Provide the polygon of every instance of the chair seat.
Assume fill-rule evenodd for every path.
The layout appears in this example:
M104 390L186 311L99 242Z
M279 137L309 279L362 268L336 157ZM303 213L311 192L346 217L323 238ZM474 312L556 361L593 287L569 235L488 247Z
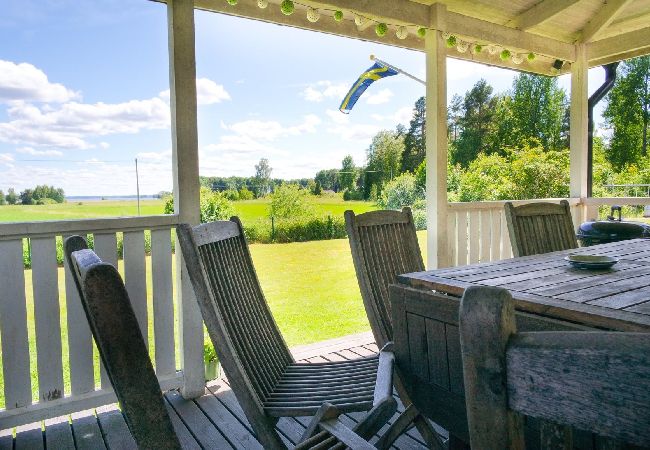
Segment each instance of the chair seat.
M288 366L273 390L264 403L264 409L267 414L274 417L291 416L306 416L315 414L324 402L330 403L338 408L342 412L365 411L372 409L379 355L347 361L318 363L293 363Z

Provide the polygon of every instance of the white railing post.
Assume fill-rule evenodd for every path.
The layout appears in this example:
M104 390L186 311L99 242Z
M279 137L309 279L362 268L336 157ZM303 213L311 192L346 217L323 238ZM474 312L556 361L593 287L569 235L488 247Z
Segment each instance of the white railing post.
M431 6L431 26L425 37L426 65L426 108L429 113L427 117L426 138L426 159L427 163L426 180L427 226L427 267L431 269L449 266L450 262L448 241L447 166L447 117L446 46L440 32L445 30L446 8L444 4L437 3Z
M194 5L193 0L168 0L168 25L171 105L174 196L175 213L179 215L179 221L194 224L199 223L199 180L195 48ZM203 348L203 331L200 313L182 258L180 247L177 242L176 252L179 322L179 333L181 341L181 359L184 381L181 393L186 398L193 398L202 395L204 391Z
M587 196L588 147L588 69L586 49L585 44L576 44L576 60L571 66L570 145L570 197L577 198L584 200ZM580 205L578 209L578 214L574 215L574 224L576 228L580 223L584 221L586 216L585 205Z

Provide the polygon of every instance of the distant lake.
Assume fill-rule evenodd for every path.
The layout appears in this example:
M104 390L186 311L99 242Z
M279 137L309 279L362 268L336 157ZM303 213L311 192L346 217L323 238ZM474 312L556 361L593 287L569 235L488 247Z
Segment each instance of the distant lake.
M109 201L133 201L137 200L137 195L125 196L113 196L107 195L105 196L65 196L66 201L70 202L79 201L100 201L104 200ZM139 200L158 200L159 197L152 195L141 195Z

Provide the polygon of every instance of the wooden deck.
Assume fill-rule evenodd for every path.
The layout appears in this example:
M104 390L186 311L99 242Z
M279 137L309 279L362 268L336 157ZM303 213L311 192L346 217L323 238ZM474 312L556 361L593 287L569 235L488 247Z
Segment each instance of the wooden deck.
M220 379L209 383L203 396L194 400L184 400L177 391L170 391L165 394L168 409L183 447L189 449L262 449L226 380ZM0 450L39 449L132 449L136 448L122 415L116 405L107 406L33 424L17 427L14 438L12 430L0 431ZM310 362L347 360L369 355L378 352L371 333L362 333L305 346L295 347L292 351L296 359ZM296 443L307 425L309 417L299 418L281 418L277 426L282 438L289 447ZM395 449L426 449L417 431L413 428L395 443ZM353 413L345 416L344 421L352 427L364 413ZM398 411L404 411L398 399Z

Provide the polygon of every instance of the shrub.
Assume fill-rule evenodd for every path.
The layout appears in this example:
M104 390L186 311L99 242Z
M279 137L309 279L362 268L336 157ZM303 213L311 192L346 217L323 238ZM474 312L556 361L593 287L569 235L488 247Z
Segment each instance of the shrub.
M407 172L400 175L389 182L385 186L380 197L377 202L379 206L385 209L400 209L405 206L411 206L415 204L417 200L425 199L424 191L417 184L415 176Z
M230 201L220 192L212 192L209 188L201 187L200 194L200 219L201 223L227 219L234 215L234 210ZM165 197L164 210L164 214L174 214L174 201L172 196Z
M235 201L239 200L239 193L237 190L233 189L228 189L222 192L222 196L231 201Z
M300 218L308 216L311 212L312 208L308 201L308 193L305 189L300 189L298 185L292 184L282 184L276 188L271 197L271 201L269 211L269 217L273 217L277 219L281 219Z
M363 192L358 190L352 190L346 189L343 194L343 201L363 200Z
M37 205L48 205L60 203L55 200L50 198L40 198L34 202Z
M346 234L345 223L342 217L329 217L310 217L292 220L284 220L276 222L273 240L275 242L283 243L345 238Z
M254 198L254 193L246 187L242 187L239 191L238 193L239 197L239 200L253 200Z

